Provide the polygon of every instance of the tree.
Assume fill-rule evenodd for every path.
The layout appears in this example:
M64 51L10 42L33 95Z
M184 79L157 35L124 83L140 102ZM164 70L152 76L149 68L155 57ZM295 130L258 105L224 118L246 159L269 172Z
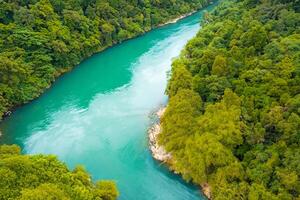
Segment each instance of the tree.
M192 135L196 131L197 125L196 117L201 113L202 101L199 95L191 90L185 89L180 89L175 96L171 99L163 117L161 121L162 123L162 134L159 135L161 136L159 139L161 143L165 145L166 149L170 151L174 151L182 148L185 144L183 138L187 137L188 135Z
M103 199L108 200L115 200L119 196L114 182L108 181L101 181L94 184L89 175L82 167L78 167L71 171L67 168L65 164L58 161L56 157L50 155L46 156L40 155L21 155L19 146L14 145L10 146L6 145L2 145L0 148L0 199L38 200L50 199L49 200L55 199L68 200L74 199L83 200Z
M169 81L167 90L167 94L170 96L175 96L177 92L181 89L191 89L192 85L192 77L190 73L185 67L183 64L179 63L173 63L174 67L172 69L172 75L170 80Z
M212 67L212 75L222 76L226 76L226 75L228 72L226 59L223 57L219 55L217 56L216 57Z

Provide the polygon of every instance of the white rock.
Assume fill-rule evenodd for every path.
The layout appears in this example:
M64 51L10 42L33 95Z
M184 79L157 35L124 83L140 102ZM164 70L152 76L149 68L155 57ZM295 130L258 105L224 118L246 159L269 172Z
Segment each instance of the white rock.
M156 123L151 127L150 127L148 131L149 139L149 144L152 155L155 159L162 162L166 162L172 158L171 154L167 152L166 151L162 145L161 147L158 143L157 138L158 140L158 136L161 132L161 128L160 123L161 122ZM156 112L156 116L160 119L163 115L166 109L167 108L161 108Z

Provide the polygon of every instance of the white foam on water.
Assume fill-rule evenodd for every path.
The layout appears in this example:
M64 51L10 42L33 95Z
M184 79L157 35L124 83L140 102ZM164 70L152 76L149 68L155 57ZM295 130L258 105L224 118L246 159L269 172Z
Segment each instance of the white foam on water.
M101 148L109 143L115 149L122 148L131 136L127 135L121 140L119 139L125 131L127 133L129 128L134 128L136 123L147 123L147 115L154 109L165 102L167 97L164 94L167 82L166 75L171 66L172 58L176 57L188 39L195 35L197 29L189 27L184 28L164 40L157 43L151 50L140 57L131 67L133 75L130 83L109 93L97 95L86 109L77 108L76 105L69 105L52 114L50 124L44 129L34 133L25 141L25 150L29 153L38 153L55 154L63 158L71 153L75 153L79 154L84 151L83 144L88 144L87 148L91 148L91 144L95 148Z

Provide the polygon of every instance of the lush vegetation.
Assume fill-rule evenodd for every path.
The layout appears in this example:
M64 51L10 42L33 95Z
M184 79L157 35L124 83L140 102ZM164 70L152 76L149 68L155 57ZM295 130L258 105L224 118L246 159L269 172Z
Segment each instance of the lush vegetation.
M300 199L300 12L300 0L224 0L213 13L205 15L202 28L194 39L189 42L179 58L174 61L171 76L167 90L170 100L165 114L162 120L162 130L159 141L173 156L172 168L182 174L185 179L201 185L208 183L212 189L212 198L216 200L236 200L240 199L259 200L283 200Z
M49 87L56 77L62 73L69 70L85 58L98 51L102 50L107 47L138 35L142 34L146 31L182 14L198 9L207 4L209 0L174 0L170 1L166 0L131 0L129 1L123 0L15 0L0 0L0 118L9 109L13 107L27 102L40 95L45 89Z
M20 154L20 148L15 145L9 146L3 144L0 148L0 199L3 200L13 199L20 200L52 200L56 199L63 200L117 200L118 192L114 183L110 181L99 181L94 184L90 177L82 167L76 167L73 171L69 171L65 164L59 162L54 156L32 155L34 156Z

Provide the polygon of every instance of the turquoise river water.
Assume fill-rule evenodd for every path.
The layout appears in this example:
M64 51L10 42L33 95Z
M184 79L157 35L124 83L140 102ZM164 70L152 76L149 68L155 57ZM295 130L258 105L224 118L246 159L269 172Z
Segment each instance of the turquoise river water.
M153 160L148 149L147 134L147 129L151 123L150 114L167 101L167 97L164 94L167 82L167 73L171 67L172 59L179 55L186 42L194 36L200 28L199 23L203 10L174 24L172 24L153 30L142 36L115 46L93 56L84 61L71 72L64 75L57 80L49 90L44 93L41 97L18 109L0 124L1 137L0 142L9 144L16 143L23 147L24 153L33 154L41 153L48 154L55 154L71 168L78 164L84 165L94 180L101 179L112 179L116 181L120 194L120 200L200 200L204 199L198 187L187 184L178 176L174 174L161 164ZM206 10L212 9L214 5L210 5Z

